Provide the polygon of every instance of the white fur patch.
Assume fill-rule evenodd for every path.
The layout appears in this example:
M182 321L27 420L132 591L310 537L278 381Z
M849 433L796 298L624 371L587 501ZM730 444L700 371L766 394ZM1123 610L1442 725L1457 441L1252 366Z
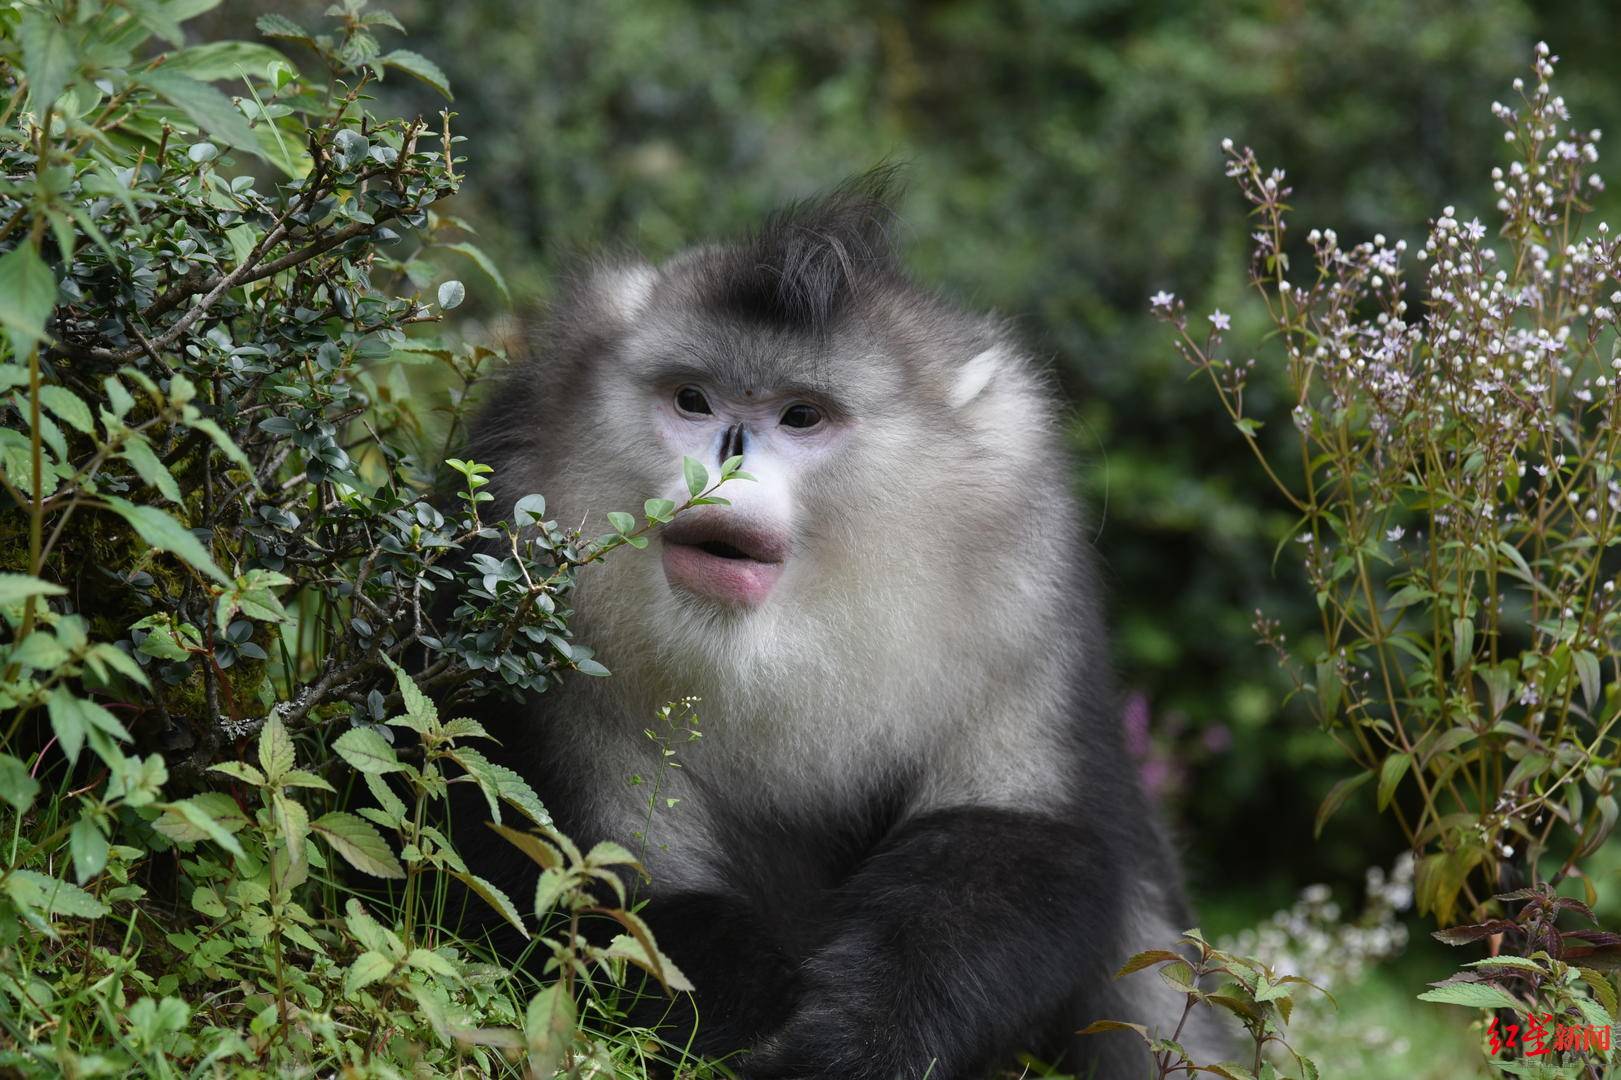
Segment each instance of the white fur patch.
M980 395L1005 362L1011 358L1004 346L997 345L983 351L967 362L959 372L947 399L953 408L961 408Z
M633 266L614 269L608 274L604 282L606 296L620 318L627 321L639 314L650 298L658 276L656 270L646 266Z

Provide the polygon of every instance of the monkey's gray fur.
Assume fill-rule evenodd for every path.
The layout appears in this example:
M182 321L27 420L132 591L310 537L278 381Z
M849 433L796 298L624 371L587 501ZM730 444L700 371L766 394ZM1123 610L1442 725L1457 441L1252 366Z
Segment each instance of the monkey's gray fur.
M1168 944L1190 924L1175 863L1122 744L1092 559L1076 507L1052 389L1002 320L968 313L908 281L889 246L888 173L876 173L774 216L746 241L695 248L657 267L633 258L593 262L498 389L475 429L471 454L495 467L496 508L539 490L560 522L605 532L604 512L685 496L679 458L693 455L713 471L738 450L755 479L724 486L734 505L690 511L645 553L623 550L580 575L572 628L615 674L607 679L572 678L504 723L508 762L534 780L562 829L584 843L646 831L649 791L628 777L660 775L663 787L644 847L652 900L646 914L660 943L696 984L698 1048L734 1058L745 1076L955 1080L984 1074L1022 1048L1057 1056L1081 1076L1138 1077L1147 1065L1136 1038L1123 1032L1073 1040L1075 1030L1100 1017L1147 1022L1169 1035L1181 1008L1153 974L1111 978L1133 951ZM678 770L666 769L646 732L662 704L697 696L702 740L676 743ZM693 1018L679 1003L666 1024L679 1029ZM492 851L489 873L515 869Z

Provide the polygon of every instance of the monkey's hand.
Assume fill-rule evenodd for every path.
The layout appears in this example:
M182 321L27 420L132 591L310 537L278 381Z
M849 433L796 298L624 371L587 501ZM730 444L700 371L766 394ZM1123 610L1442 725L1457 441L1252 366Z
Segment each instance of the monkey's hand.
M829 941L801 968L802 991L793 1014L741 1063L749 1080L964 1080L1034 1042L1071 999L1079 972L1099 968L1099 941L1113 940L1119 901L1107 870L1111 860L1095 837L1067 822L1032 813L976 807L931 812L908 821L840 888ZM1036 889L1010 887L1011 882L1038 883Z

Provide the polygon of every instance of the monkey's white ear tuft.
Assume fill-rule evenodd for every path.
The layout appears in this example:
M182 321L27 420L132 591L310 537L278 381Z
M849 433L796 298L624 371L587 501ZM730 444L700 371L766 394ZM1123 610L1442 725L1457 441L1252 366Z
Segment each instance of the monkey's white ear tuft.
M961 408L977 398L1003 367L1016 358L1005 345L998 344L981 352L968 361L958 372L948 396L949 404L955 408Z
M644 264L609 266L598 273L595 283L614 315L625 322L634 319L646 306L651 297L658 275L656 270Z

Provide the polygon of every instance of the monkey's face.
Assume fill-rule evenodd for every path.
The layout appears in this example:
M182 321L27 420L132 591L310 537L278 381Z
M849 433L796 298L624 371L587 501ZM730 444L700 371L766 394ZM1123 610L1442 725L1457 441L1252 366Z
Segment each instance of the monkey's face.
M638 436L627 430L626 438L642 445L650 485L645 494L682 504L689 496L681 459L690 458L705 466L714 485L726 460L738 457L748 478L728 481L717 493L728 505L704 505L684 512L655 539L663 583L683 606L713 607L741 615L779 601L805 573L816 552L812 540L843 515L838 491L863 427L863 403L839 385L836 343L796 340L792 336L743 327L703 326L699 320L687 318L661 325L654 319L632 334L605 375L614 385L604 396L615 401L608 414L636 418L642 428Z

